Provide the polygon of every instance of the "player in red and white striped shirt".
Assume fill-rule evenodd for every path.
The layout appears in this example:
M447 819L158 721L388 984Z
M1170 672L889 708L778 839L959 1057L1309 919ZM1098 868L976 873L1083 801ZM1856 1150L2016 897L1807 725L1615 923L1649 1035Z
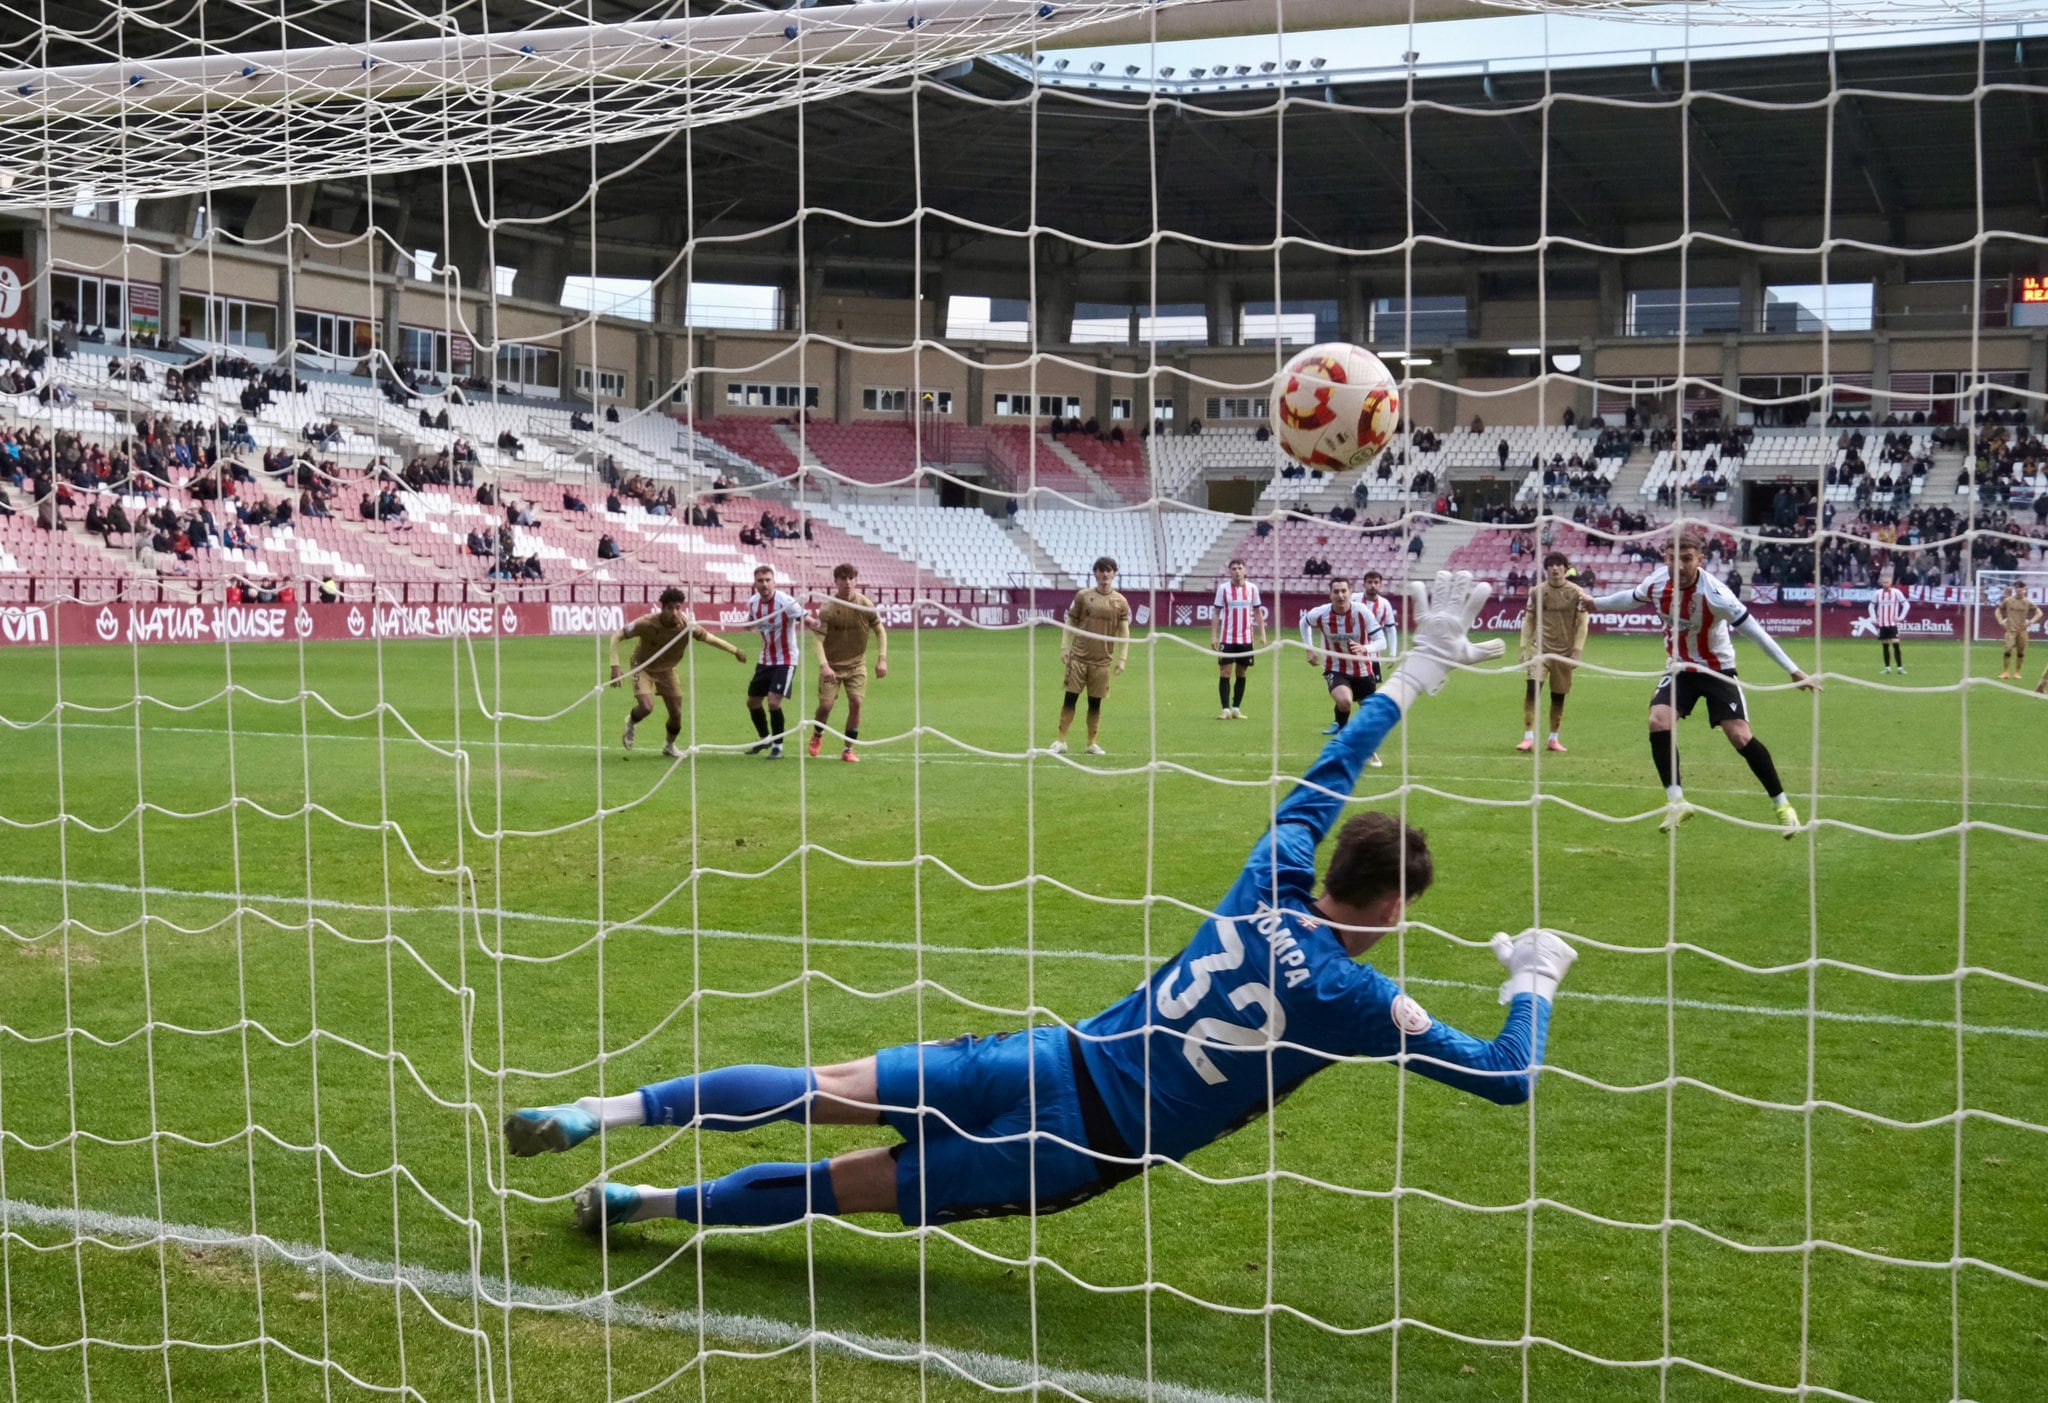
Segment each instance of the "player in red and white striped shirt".
M1888 574L1882 580L1870 604L1869 616L1876 628L1884 660L1883 673L1890 674L1895 660L1898 673L1904 675L1902 648L1898 641L1899 627L1908 616L1910 605L1905 591L1893 584Z
M754 594L748 598L746 627L762 634L761 654L747 690L747 704L759 741L746 751L750 755L766 751L771 758L781 758L785 728L781 703L792 693L792 674L799 658L798 633L818 626L791 595L776 588L774 568L763 564L753 572Z
M1353 604L1349 579L1338 576L1330 582L1330 601L1305 612L1300 622L1302 637L1310 665L1321 669L1333 703L1335 722L1324 734L1333 734L1341 730L1351 715L1355 700L1362 700L1376 692L1379 674L1377 659L1385 645L1385 634L1376 616ZM1376 753L1367 762L1375 768L1383 764Z
M1664 551L1665 563L1637 586L1591 600L1595 612L1630 610L1648 604L1664 618L1668 668L1654 694L1649 713L1649 736L1655 768L1667 791L1668 811L1659 829L1668 831L1687 821L1693 812L1683 797L1673 739L1676 721L1705 699L1709 721L1744 759L1769 796L1788 841L1800 832L1801 823L1781 784L1770 752L1750 729L1742 688L1737 681L1731 626L1745 635L1789 674L1798 688L1819 691L1820 681L1805 675L1724 583L1702 572L1703 540L1688 531Z
M1228 562L1228 579L1218 585L1212 613L1212 645L1218 656L1219 719L1246 719L1242 704L1248 670L1254 665L1255 648L1262 648L1267 642L1267 616L1258 585L1248 580L1245 562L1239 557Z

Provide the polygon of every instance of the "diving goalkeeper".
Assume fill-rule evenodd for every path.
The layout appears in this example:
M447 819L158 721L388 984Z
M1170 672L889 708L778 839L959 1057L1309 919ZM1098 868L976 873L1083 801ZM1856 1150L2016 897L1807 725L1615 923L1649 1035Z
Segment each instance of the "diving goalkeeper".
M664 1217L723 1227L799 1223L809 1214L895 1213L906 1226L1070 1208L1167 1159L1177 1160L1251 1122L1337 1057L1393 1058L1426 1077L1504 1105L1525 1101L1543 1057L1552 999L1576 952L1558 936L1542 929L1493 940L1509 1011L1499 1036L1486 1042L1436 1021L1384 974L1359 961L1431 884L1434 868L1423 834L1388 813L1364 812L1344 823L1318 893L1315 857L1366 762L1419 697L1439 691L1455 668L1499 656L1503 645L1466 637L1489 589L1466 574L1438 574L1402 667L1326 746L1253 849L1237 880L1186 947L1119 1002L1078 1024L893 1047L853 1062L810 1068L727 1066L613 1096L514 1112L503 1125L513 1155L568 1150L608 1128L651 1125L746 1131L777 1121L889 1126L903 1143L848 1152L814 1164L758 1163L706 1183L673 1189L598 1182L576 1194L576 1221L589 1230Z

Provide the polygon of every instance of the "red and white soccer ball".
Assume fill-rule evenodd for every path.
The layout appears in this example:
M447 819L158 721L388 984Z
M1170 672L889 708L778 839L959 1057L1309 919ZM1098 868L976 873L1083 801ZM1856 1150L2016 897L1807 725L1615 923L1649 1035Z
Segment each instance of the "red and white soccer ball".
M1394 435L1400 416L1399 384L1389 368L1369 350L1350 344L1330 343L1310 347L1293 357L1279 375L1271 403L1271 429L1284 454L1301 466L1333 472L1362 467L1378 456Z

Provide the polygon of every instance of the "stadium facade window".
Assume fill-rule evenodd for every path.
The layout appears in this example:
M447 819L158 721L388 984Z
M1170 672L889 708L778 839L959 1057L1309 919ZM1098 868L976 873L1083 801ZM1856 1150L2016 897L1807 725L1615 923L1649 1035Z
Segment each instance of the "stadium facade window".
M1153 417L1155 421L1172 422L1176 416L1176 409L1175 402L1169 398L1155 398L1153 402Z
M1132 417L1132 401L1128 398L1112 398L1110 405L1110 417L1112 421L1129 421Z
M1218 421L1267 420L1270 410L1268 399L1261 397L1223 396L1210 396L1205 401L1204 417L1213 422Z
M684 316L688 325L736 329L773 330L783 326L783 298L779 287L765 285L692 282L688 291Z
M560 295L561 305L567 308L589 311L601 315L646 322L653 321L653 284L651 280L578 275L567 277Z
M1338 339L1338 307L1335 299L1282 299L1277 316L1272 301L1246 303L1239 310L1238 345L1309 345Z
M623 400L626 396L627 377L623 372L601 368L579 365L575 369L575 387L578 392L587 395L594 391L600 397Z
M183 293L178 310L178 335L214 343L268 349L276 345L278 313L274 304L201 293Z
M726 388L726 402L729 407L750 408L816 408L819 403L819 391L816 385L770 384L730 382Z
M1171 305L1092 303L1079 303L1075 309L1071 335L1072 343L1113 344L1203 344L1208 340L1206 310L1199 304Z
M294 339L303 347L324 355L346 360L359 359L370 355L376 343L375 323L368 319L301 308L295 315Z
M1764 302L1759 311L1759 325L1752 329L1764 333L1818 333L1824 328L1834 331L1869 331L1874 329L1875 286L1872 282L1798 285L1775 285L1764 288Z
M448 333L427 328L402 325L400 329L400 362L418 370L441 374L450 373L450 338Z
M1737 408L1737 416L1747 416L1748 422L1760 427L1795 427L1808 423L1817 412L1824 412L1828 397L1825 378L1815 375L1742 375L1738 380L1738 393L1743 397Z
M1028 304L1018 299L998 299L954 295L949 297L946 326L948 340L997 341L1023 342L1029 340Z
M1723 333L1736 333L1742 330L1740 288L1728 286L1675 288L1633 290L1628 294L1623 335L1661 337Z
M550 348L524 344L508 343L499 346L496 359L496 379L516 392L541 392L548 395L559 395L562 360L559 352Z
M50 273L52 319L89 329L96 328L118 335L126 330L126 284L121 280L54 270Z
M945 416L953 413L953 397L951 392L946 390L923 392L921 402L924 412Z
M433 249L421 248L413 251L410 261L411 276L417 281L434 281L439 259L438 253Z
M1438 345L1467 338L1469 316L1466 296L1459 294L1375 298L1370 307L1368 340L1376 346L1389 347Z
M908 401L907 392L901 389L863 388L862 407L864 411L896 413L906 411Z
M512 295L518 272L514 266L496 265L493 270L493 287L496 295L508 297Z
M1075 396L1039 395L1037 401L1037 416L1044 418L1078 418L1081 411L1081 400Z

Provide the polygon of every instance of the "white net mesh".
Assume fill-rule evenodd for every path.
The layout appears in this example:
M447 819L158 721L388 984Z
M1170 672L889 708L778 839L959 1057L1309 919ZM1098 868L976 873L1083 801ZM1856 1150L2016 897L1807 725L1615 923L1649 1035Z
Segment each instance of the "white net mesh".
M0 1272L11 1397L988 1396L1218 1400L1379 1396L2030 1397L2048 1257L2036 1084L2048 989L2029 904L2047 807L2031 690L1990 676L1982 602L2005 575L2037 582L2044 362L2011 277L2037 246L2008 172L2044 102L2023 35L2008 67L1990 33L1842 79L1842 55L1615 69L1572 86L1566 66L1340 76L1278 25L1202 74L1031 47L1162 6L935 2L511 28L458 37L453 14L364 12L360 44L287 13L259 31L151 18L152 58L67 8L7 51L0 195L25 331L0 334L0 405L22 479L0 537L0 641L32 645L1 678ZM1603 608L1572 686L1540 657L1456 677L1391 737L1358 797L1431 830L1438 884L1371 959L1443 1023L1495 1029L1493 929L1565 927L1580 948L1533 1104L1504 1110L1350 1056L1245 1131L1068 1212L922 1228L808 1212L787 1228L566 1230L572 1195L597 1179L670 1186L876 1146L876 1128L609 1129L570 1157L515 1161L499 1131L509 1112L735 1064L828 1065L886 1046L1086 1018L1183 946L1337 718L1297 627L1332 579L1473 569L1500 591L1479 627L1515 638L1528 585L1560 549L1597 595L1633 586L1684 528L1825 694L1794 692L1747 637L1734 646L1794 824L1696 714L1677 731L1691 823L1667 833L1642 723L1665 657L1651 603ZM659 695L624 761L603 643L674 582L741 644L757 564L813 605L850 561L894 637L857 737L843 698L807 754L816 673L799 660L783 764L755 756L741 673L702 642L686 653L675 764L662 757ZM1362 474L1286 475L1260 425L1289 345L1367 341L1402 368L1410 432ZM1136 640L1103 714L1059 731L1068 605L1102 554L1117 558ZM1216 676L1215 590L1235 555L1271 615L1246 686ZM1900 672L1871 668L1885 573L1911 596Z

